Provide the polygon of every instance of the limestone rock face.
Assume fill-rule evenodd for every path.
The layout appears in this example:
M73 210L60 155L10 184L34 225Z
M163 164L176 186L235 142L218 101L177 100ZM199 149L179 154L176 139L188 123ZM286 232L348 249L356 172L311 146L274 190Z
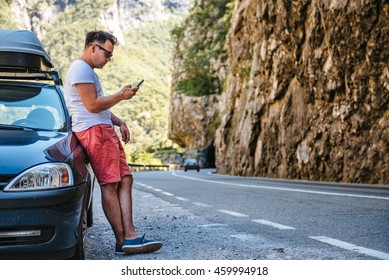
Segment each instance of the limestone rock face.
M172 140L181 146L189 149L204 148L209 146L213 143L216 128L214 123L218 117L218 108L220 100L220 96L216 95L211 95L199 97L191 97L178 94L174 92L172 97L171 118L169 122L170 139Z
M389 184L389 71L388 67L389 49L389 3L382 0L357 0L353 1L313 0L276 1L268 0L235 0L226 46L228 57L225 75L220 77L224 90L217 100L207 96L212 102L206 104L199 100L194 102L173 92L171 118L175 126L183 130L172 138L190 148L206 143L215 145L217 172L251 176L346 182ZM214 105L219 114L210 121L207 114ZM214 135L207 124L217 125ZM193 117L187 118L192 111L199 112Z
M220 107L221 125L217 131L215 143L216 153L217 172L244 175L298 179L389 184L389 72L388 68L389 42L389 6L387 1L370 0L342 1L308 0L288 1L239 0L235 4L231 28L228 39L230 73Z

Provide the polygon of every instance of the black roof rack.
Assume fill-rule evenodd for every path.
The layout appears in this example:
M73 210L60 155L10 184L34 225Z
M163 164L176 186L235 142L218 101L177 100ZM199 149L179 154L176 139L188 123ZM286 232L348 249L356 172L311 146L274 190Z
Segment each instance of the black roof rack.
M0 29L0 67L19 68L26 68L36 70L40 70L45 67L50 68L54 68L48 53L44 49L36 34L28 30L10 30Z
M3 80L17 80L40 81L50 81L54 83L56 85L62 85L62 81L58 72L56 71L46 71L38 70L24 69L6 68L0 67L0 79Z

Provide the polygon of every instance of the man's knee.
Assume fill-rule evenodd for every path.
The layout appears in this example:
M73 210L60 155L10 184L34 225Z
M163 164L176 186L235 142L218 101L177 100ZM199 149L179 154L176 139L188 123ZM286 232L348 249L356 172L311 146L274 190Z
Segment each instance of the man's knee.
M116 183L109 183L101 185L101 189L104 194L104 192L108 193L113 192L117 192L118 186L118 182L114 182Z
M126 175L128 176L124 176L121 181L121 186L124 187L128 188L132 188L133 183L134 179L133 181L133 176L131 175Z

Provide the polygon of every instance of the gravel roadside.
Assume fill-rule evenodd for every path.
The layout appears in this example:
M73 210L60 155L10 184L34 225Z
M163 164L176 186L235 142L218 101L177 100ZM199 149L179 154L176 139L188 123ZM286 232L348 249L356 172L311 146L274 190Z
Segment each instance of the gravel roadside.
M146 233L146 238L160 240L165 245L158 251L150 254L140 255L116 255L114 252L114 236L111 228L103 213L101 205L101 195L99 187L96 187L94 195L94 222L93 227L88 230L88 234L85 246L86 252L86 259L93 260L111 260L115 259L154 260L210 260L259 259L269 259L280 258L278 251L272 247L267 250L261 250L244 246L241 240L232 237L235 233L229 230L227 225L217 224L211 224L205 219L195 215L179 206L166 201L154 195L134 188L133 192L135 224L140 235Z

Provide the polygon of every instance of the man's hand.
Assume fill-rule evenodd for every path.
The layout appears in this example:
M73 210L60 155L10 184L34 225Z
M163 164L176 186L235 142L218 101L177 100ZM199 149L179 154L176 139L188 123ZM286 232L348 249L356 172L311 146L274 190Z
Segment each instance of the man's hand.
M120 130L122 137L122 141L126 144L130 141L131 135L129 130L126 124L123 122L120 126Z
M135 87L131 87L131 85L126 85L128 86L124 86L120 91L121 96L122 94L123 99L129 100L130 99L134 96L135 96L139 88Z
M111 120L114 125L119 127L120 128L120 132L122 137L122 141L126 144L129 142L131 137L130 132L125 122L120 119L114 114L111 111Z

